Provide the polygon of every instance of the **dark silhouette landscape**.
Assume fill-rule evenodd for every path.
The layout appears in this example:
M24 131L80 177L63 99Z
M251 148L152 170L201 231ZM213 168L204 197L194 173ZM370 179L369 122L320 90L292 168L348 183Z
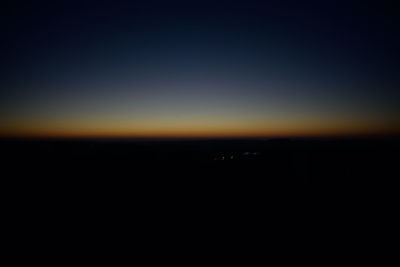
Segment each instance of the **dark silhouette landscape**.
M161 191L178 190L189 191L221 189L234 187L239 191L246 188L261 193L275 187L282 188L289 187L300 191L309 190L323 191L352 189L372 185L386 179L394 178L398 175L397 156L399 149L399 140L395 138L365 139L256 139L242 140L238 139L194 140L142 140L100 139L64 140L60 139L44 140L1 140L4 167L9 170L9 180L17 179L32 186L58 191L50 185L58 184L58 190L78 190L82 187L92 187L103 186L107 191L110 187L118 190L138 190L142 187L160 187Z

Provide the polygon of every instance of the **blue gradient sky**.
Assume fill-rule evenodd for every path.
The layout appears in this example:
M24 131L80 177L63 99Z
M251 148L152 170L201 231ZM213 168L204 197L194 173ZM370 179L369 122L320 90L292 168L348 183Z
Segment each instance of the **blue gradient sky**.
M348 1L331 3L288 1L267 1L261 2L241 1L186 2L85 1L75 4L70 1L66 4L39 1L36 5L28 4L8 8L6 42L10 47L4 62L5 77L0 94L0 133L4 136L57 136L192 137L231 137L365 135L398 134L400 130L400 104L399 82L397 17L392 7L374 3L352 4Z

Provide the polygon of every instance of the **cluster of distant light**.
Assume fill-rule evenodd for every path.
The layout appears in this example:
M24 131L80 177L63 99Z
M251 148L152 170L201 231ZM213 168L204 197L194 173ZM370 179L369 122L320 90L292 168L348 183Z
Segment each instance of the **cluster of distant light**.
M229 153L226 153L218 155L215 158L214 156L214 161L229 161L244 160L248 160L257 159L261 154L261 152L233 152Z

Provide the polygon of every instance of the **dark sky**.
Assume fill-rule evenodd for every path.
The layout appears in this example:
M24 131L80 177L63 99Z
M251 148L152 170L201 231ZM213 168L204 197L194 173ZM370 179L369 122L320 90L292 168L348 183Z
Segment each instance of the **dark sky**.
M99 1L10 1L4 5L3 34L5 46L2 67L3 80L0 93L0 133L5 136L119 136L142 137L217 137L359 135L400 134L399 18L400 11L393 2L377 1L174 1Z

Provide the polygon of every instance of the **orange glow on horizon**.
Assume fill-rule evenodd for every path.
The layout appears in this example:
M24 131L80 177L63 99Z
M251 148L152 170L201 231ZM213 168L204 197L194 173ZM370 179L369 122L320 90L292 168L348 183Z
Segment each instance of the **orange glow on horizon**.
M364 119L352 118L341 119L337 118L285 117L253 117L215 116L211 117L201 116L190 116L181 118L171 117L159 117L134 119L118 118L76 118L38 119L32 118L3 120L2 126L0 126L0 137L5 138L135 138L139 139L198 138L249 138L320 137L344 137L385 136L399 135L400 128L393 127L393 121L385 121L377 119L368 121Z
M254 138L308 138L319 137L323 138L336 137L368 137L391 136L396 136L400 135L400 132L379 129L366 131L347 131L343 128L341 131L315 130L302 130L282 131L277 130L265 131L205 131L201 132L197 131L152 131L123 132L109 131L62 131L50 130L34 131L4 132L0 134L0 138L23 138L44 139L48 138L53 139L87 139L91 138L96 139L166 139L217 139Z

